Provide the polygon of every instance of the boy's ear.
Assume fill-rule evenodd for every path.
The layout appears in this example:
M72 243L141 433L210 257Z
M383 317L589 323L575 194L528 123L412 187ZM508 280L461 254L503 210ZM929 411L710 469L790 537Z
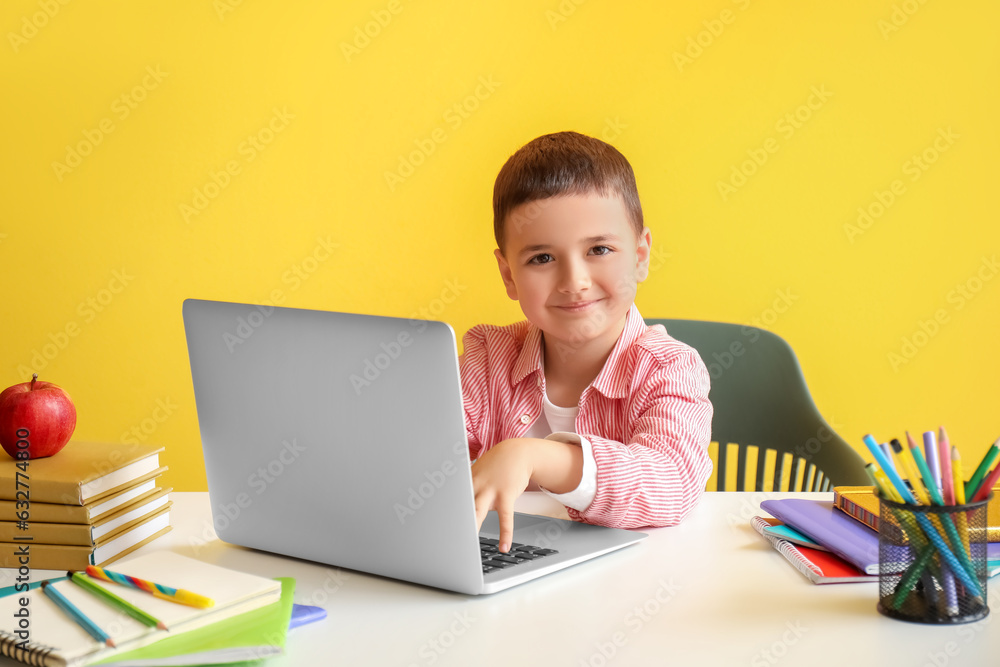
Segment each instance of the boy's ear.
M498 263L498 267L508 295L511 300L518 300L516 286L513 280L509 264L499 249L495 249L494 253Z
M648 277L651 248L651 232L648 227L644 227L638 239L636 252L637 256L636 277L636 283L642 282Z

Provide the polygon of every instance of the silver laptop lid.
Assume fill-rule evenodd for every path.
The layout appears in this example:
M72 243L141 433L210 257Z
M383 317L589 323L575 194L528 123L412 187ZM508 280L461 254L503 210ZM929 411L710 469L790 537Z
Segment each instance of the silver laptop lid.
M184 302L183 313L215 529L220 538L230 543L466 593L479 593L483 585L454 333L447 323L189 299Z

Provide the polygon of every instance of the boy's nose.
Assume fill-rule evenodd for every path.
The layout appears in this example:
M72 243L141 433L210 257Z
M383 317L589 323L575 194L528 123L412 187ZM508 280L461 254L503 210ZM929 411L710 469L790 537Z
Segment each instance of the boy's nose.
M569 262L564 265L564 271L561 277L560 286L560 290L565 293L571 294L585 290L589 288L591 284L589 273L583 265L579 263Z

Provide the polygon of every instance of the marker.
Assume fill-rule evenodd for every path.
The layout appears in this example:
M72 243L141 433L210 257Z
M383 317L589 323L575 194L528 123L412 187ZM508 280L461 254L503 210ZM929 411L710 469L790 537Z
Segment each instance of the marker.
M61 610L95 639L112 648L116 646L114 640L66 598L53 586L51 586L49 581L43 581L41 587L45 595L51 599Z
M168 629L165 623L156 618L106 589L80 573L71 571L66 573L71 581L90 593L101 599L113 607L131 616L146 625L164 630Z
M904 482L903 482L891 461L880 448L878 444L870 433L864 436L863 441L872 453L881 469L887 476L892 484L896 489L903 502L912 504L916 501Z

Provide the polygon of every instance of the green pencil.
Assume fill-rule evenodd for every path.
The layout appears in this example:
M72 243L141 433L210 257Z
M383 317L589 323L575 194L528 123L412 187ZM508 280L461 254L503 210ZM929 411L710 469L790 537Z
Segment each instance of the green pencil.
M107 602L111 606L117 608L150 627L156 627L162 630L168 630L167 626L161 621L89 579L81 573L69 571L67 575L69 579L85 590Z
M967 499L971 500L977 492L982 481L992 464L1000 454L1000 439L998 439L988 450L972 477L965 486L965 494Z

